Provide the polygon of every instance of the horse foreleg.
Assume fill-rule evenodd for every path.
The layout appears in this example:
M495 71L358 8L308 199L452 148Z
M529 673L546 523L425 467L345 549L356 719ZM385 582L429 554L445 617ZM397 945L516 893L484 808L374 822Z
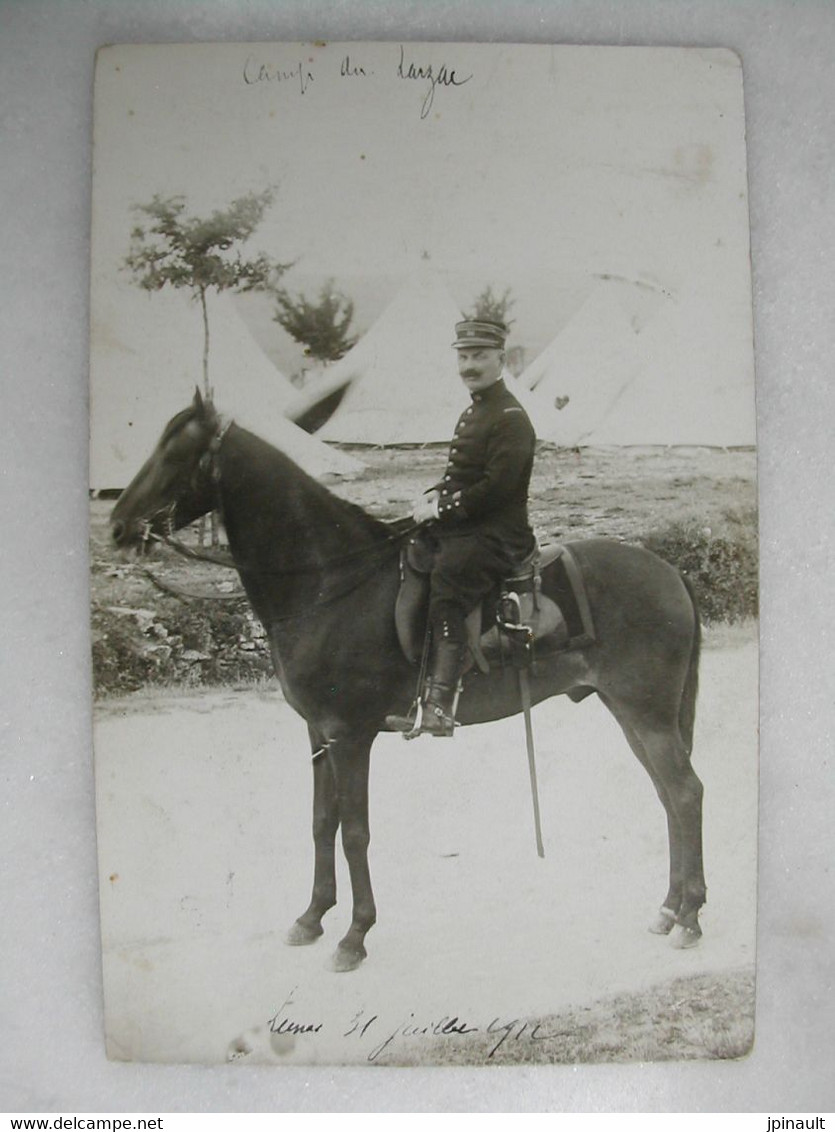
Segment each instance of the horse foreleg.
M368 847L370 839L368 807L368 785L371 738L338 740L330 743L329 754L333 766L341 827L343 849L348 865L352 888L353 902L352 922L348 931L340 942L333 958L333 969L341 972L355 970L366 956L364 938L377 919L368 862Z
M286 942L293 946L307 945L316 941L323 934L322 921L324 914L336 904L335 845L339 814L333 771L326 747L312 730L310 735L313 752L313 772L314 786L313 809L313 835L315 851L314 879L311 900L307 910L296 921L287 934Z

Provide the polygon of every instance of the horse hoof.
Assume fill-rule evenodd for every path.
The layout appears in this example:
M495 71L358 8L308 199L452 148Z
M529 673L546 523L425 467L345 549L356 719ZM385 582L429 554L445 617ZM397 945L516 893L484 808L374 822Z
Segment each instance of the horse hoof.
M698 945L702 935L701 929L698 925L686 926L678 923L671 935L670 940L671 946L678 949L689 949Z
M662 906L659 911L655 920L650 924L648 929L651 933L661 935L669 935L675 925L675 913L667 907Z
M332 958L331 967L334 972L340 973L352 971L358 968L365 958L367 953L364 948L358 950L350 950L339 947Z
M289 930L285 937L285 943L290 946L304 946L312 944L322 936L323 932L321 925L309 926L303 924L297 920Z

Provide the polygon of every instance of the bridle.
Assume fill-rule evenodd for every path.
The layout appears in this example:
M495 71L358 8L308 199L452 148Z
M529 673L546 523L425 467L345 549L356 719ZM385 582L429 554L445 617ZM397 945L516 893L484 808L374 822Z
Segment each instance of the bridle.
M222 445L230 428L234 423L233 419L225 420L220 414L216 414L216 420L217 426L214 434L198 463L198 469L208 473L216 490L220 480L220 469L218 461L218 456Z
M177 528L176 517L178 499L176 495L169 503L139 521L140 541L144 548L151 541L167 545L184 556L234 568L234 561L228 557L188 547L173 536ZM216 510L220 510L219 492L220 472L218 457L223 442L230 427L234 423L232 419L227 421L217 413L216 418L217 426L214 434L197 464L197 469L202 473L208 474L212 484ZM162 516L162 534L153 531L154 524L159 522Z
M176 500L172 500L169 504L139 521L139 539L144 548L149 541L156 541L163 542L172 537L175 529ZM157 534L152 529L155 522L157 522L161 515L163 519L162 524L163 532L162 536Z

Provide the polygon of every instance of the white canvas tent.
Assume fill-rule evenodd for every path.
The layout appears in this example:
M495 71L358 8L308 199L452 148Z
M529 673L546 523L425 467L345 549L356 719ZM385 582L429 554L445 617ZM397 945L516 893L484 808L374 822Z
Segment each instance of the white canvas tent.
M91 326L90 388L91 403L90 486L95 490L124 488L153 449L167 420L190 403L196 386L202 387L203 327L199 307L169 288L150 295L126 284L94 293ZM217 409L284 451L311 475L350 475L362 468L360 463L303 432L283 415L293 387L261 350L242 321L232 300L220 295L209 299L210 338L209 373Z
M353 349L329 369L320 382L306 394L308 399L325 395L347 384L346 392L332 416L315 435L329 441L382 446L449 441L459 415L467 403L467 394L458 374L453 342L455 324L463 316L441 280L426 271L411 279Z
M643 325L629 320L612 284L601 283L566 327L521 376L519 382L531 390L531 411L540 437L566 446L636 446L705 445L721 447L753 446L755 442L754 375L743 350L736 353L732 344L714 343L707 329L694 326L693 306L686 295L665 298ZM745 321L740 322L741 337L745 331Z
M636 336L610 289L602 286L593 292L568 324L520 376L519 386L530 391L528 408L540 438L571 446L587 443L602 419L624 401L637 372Z

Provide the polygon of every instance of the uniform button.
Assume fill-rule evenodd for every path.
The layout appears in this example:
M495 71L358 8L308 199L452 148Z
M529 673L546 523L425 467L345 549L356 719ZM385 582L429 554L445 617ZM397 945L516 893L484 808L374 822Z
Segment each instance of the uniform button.
M444 481L447 482L448 482L451 480L451 476L449 475L445 475L444 477Z

